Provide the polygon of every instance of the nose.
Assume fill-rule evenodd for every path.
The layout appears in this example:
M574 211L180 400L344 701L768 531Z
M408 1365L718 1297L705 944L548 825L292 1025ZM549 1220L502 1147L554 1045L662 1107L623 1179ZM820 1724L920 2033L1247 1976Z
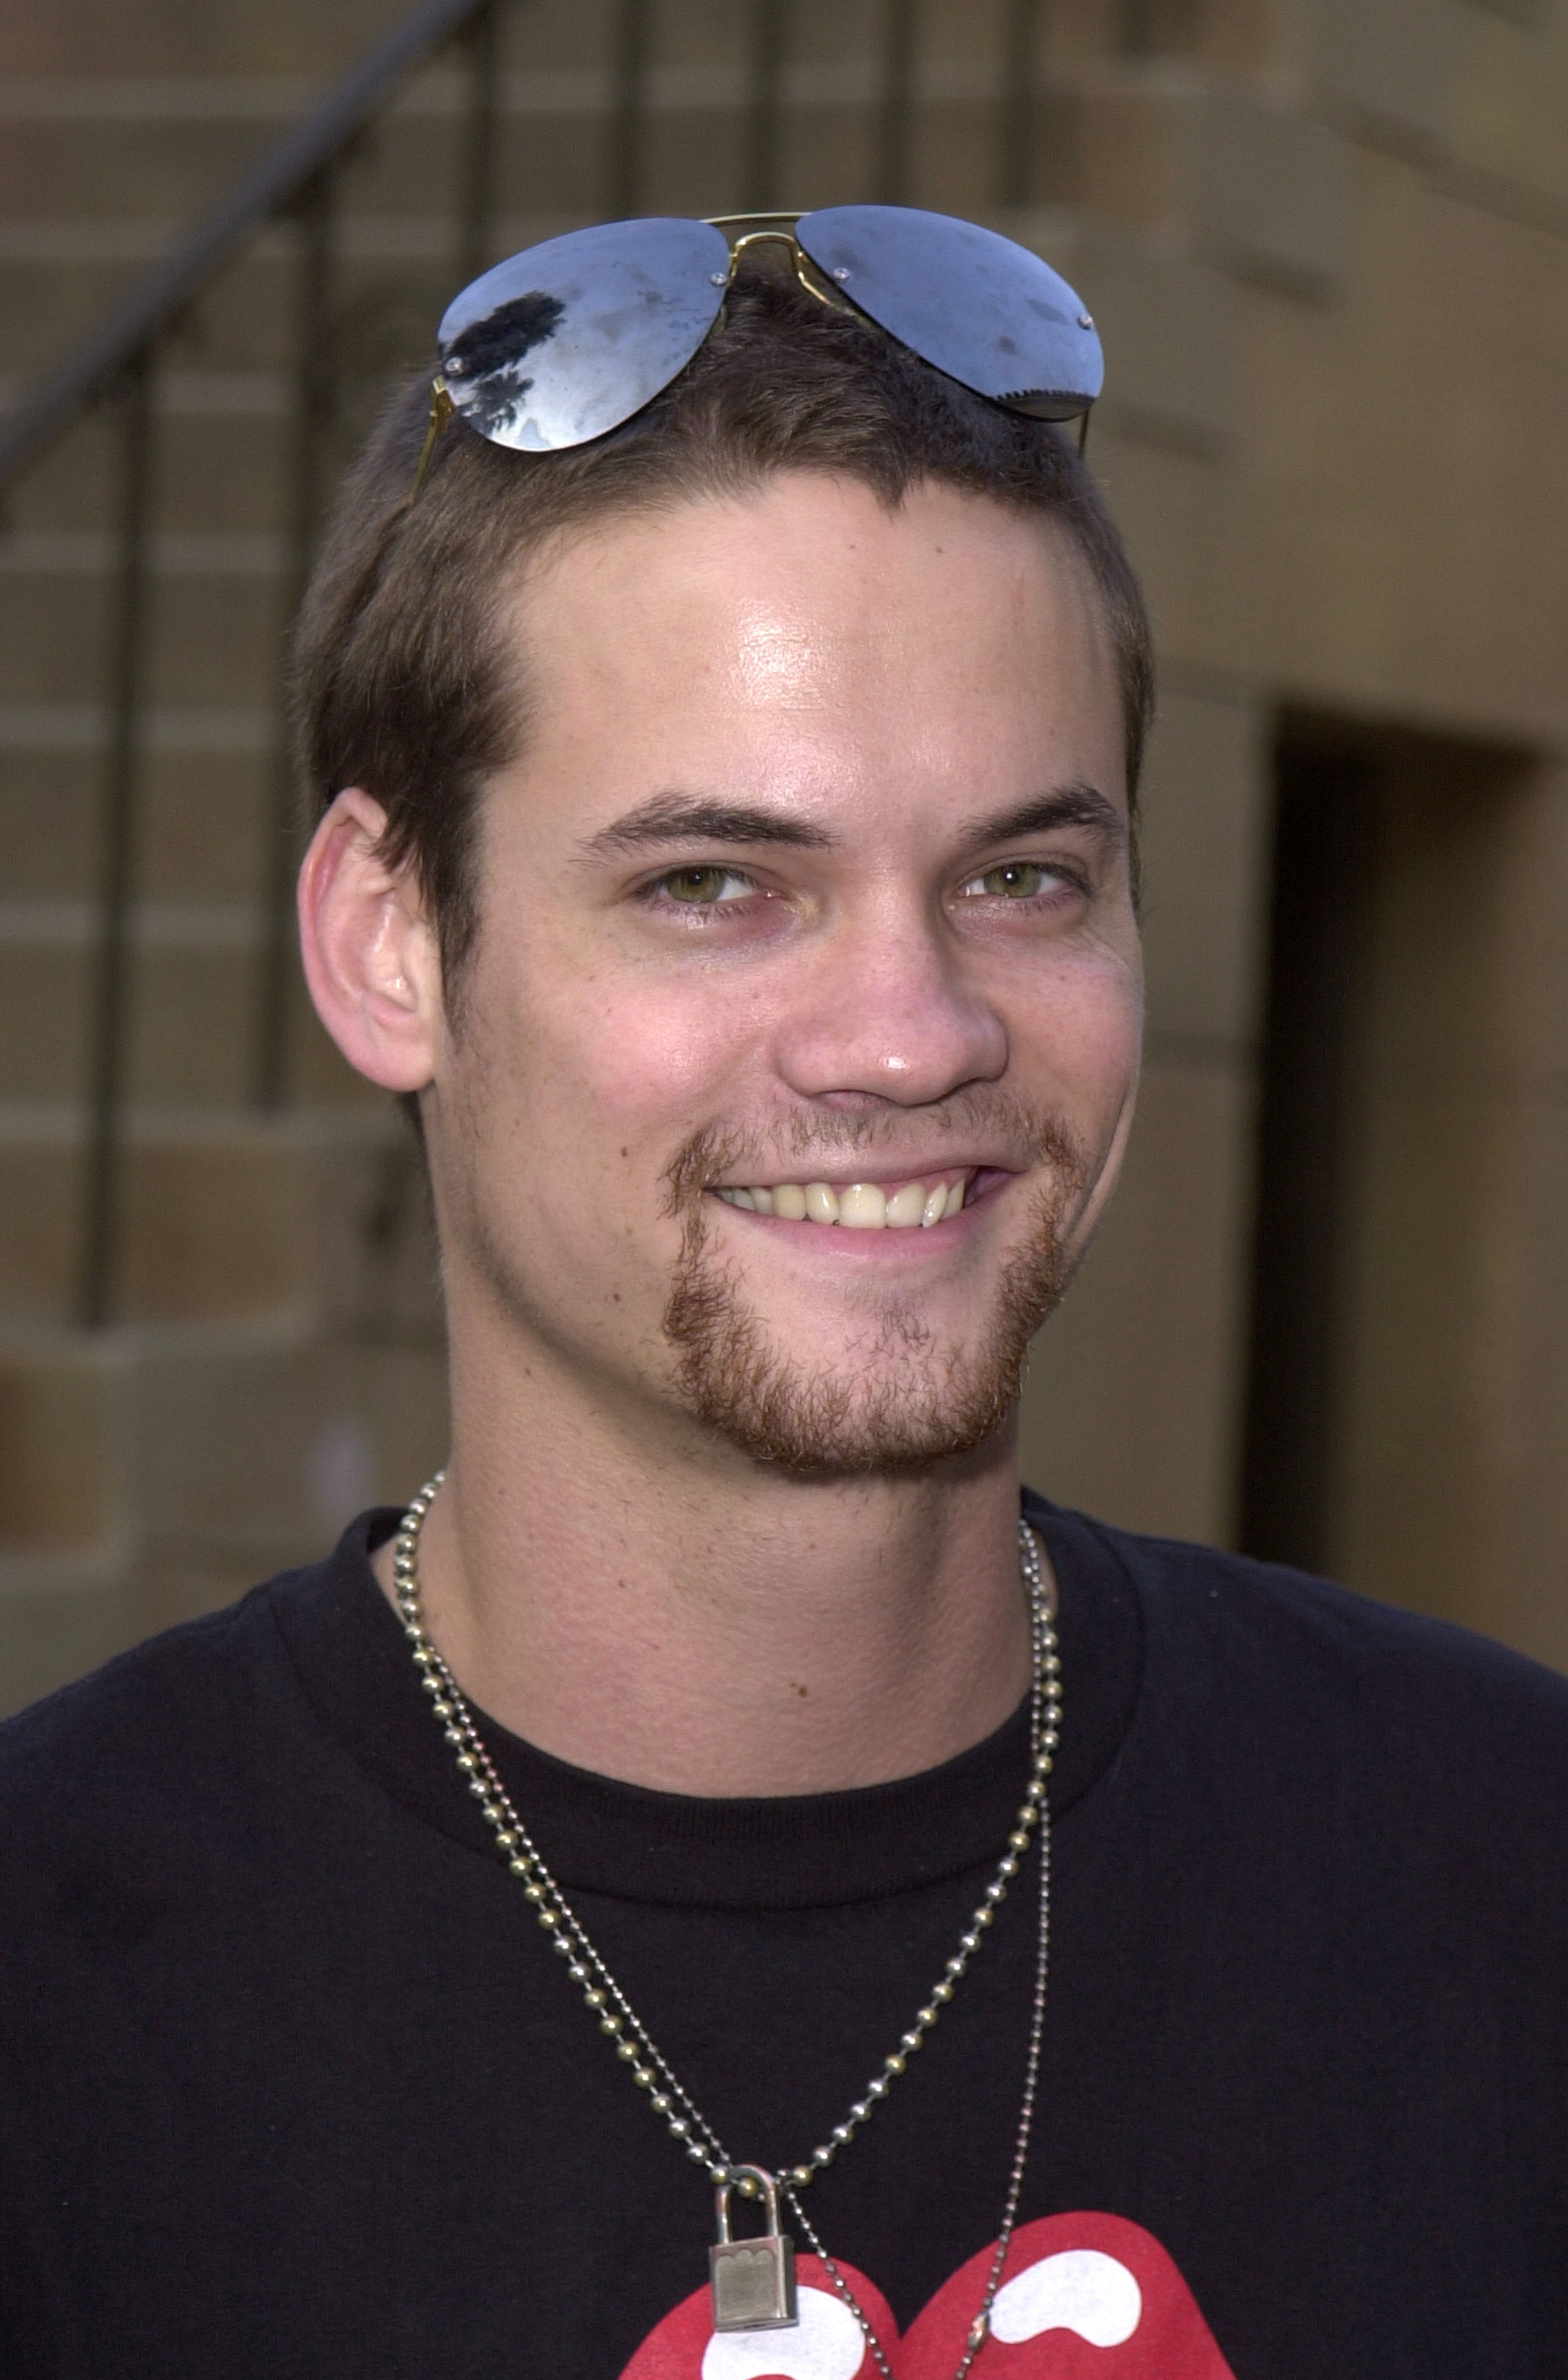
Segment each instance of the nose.
M911 1107L938 1102L969 1083L995 1081L1006 1068L1009 1051L1003 1017L967 974L939 917L890 899L874 903L842 925L818 950L809 979L781 1018L776 1048L780 1074L796 1094L817 1101L853 1107L876 1099Z

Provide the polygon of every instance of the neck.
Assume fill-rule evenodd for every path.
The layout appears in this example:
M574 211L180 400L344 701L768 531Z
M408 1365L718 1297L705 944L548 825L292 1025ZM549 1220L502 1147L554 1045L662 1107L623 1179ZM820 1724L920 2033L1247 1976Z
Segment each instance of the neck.
M1030 1651L1017 1554L1017 1470L1011 1431L970 1455L909 1478L801 1479L768 1470L687 1424L652 1426L529 1369L504 1384L456 1361L453 1379L453 1459L421 1536L418 1571L426 1624L468 1695L508 1730L573 1765L657 1790L711 1796L778 1795L842 1790L914 1774L955 1755L1001 1725L1027 1690ZM391 1547L375 1560L382 1586L391 1592Z

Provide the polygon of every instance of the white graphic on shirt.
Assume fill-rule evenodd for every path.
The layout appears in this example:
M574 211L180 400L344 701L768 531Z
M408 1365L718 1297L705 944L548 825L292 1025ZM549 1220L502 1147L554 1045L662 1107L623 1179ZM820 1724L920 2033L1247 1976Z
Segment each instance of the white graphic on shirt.
M779 2380L854 2380L863 2362L864 2339L857 2320L839 2298L804 2285L798 2291L798 2324L794 2328L713 2334L701 2361L701 2380L753 2380L753 2374Z
M1022 2343L1056 2328L1071 2329L1094 2347L1120 2346L1133 2335L1142 2315L1142 2295L1134 2275L1117 2259L1091 2248L1060 2252L1031 2265L999 2290L992 2312L991 2327L996 2338L1007 2344Z

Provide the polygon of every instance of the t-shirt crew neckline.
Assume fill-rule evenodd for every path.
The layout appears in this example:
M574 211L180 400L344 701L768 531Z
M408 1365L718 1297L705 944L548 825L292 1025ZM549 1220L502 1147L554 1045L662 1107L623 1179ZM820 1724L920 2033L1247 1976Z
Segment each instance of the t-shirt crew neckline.
M657 1905L768 1910L829 1907L929 1886L995 1858L1014 1818L1027 1775L1027 1701L994 1733L939 1767L885 1784L837 1792L767 1798L706 1798L651 1791L576 1767L481 1718L495 1766L533 1840L565 1887ZM399 1512L380 1507L353 1522L326 1562L274 1580L264 1591L294 1670L318 1717L362 1770L407 1811L470 1851L498 1862L493 1839L430 1711L400 1626L371 1571L369 1556L398 1525ZM1057 1579L1064 1687L1063 1741L1050 1798L1058 1821L1087 1795L1112 1763L1130 1727L1141 1681L1145 1629L1134 1583L1098 1528L1027 1495L1024 1509L1044 1534Z

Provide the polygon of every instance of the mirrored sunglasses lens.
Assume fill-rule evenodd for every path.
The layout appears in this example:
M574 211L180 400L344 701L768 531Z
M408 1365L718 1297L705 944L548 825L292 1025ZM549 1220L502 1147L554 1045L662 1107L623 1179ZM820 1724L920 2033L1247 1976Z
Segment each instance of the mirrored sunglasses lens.
M659 394L694 356L719 313L729 267L724 234L705 224L683 219L650 219L594 226L542 243L492 268L453 300L441 322L437 341L443 373L454 407L467 422L492 442L521 451L554 451L588 443L628 419Z
M820 210L799 218L796 236L809 259L879 325L965 386L1020 411L1060 420L1083 413L1100 394L1104 376L1100 344L1087 310L1064 278L1028 250L980 225L919 210L868 205Z

